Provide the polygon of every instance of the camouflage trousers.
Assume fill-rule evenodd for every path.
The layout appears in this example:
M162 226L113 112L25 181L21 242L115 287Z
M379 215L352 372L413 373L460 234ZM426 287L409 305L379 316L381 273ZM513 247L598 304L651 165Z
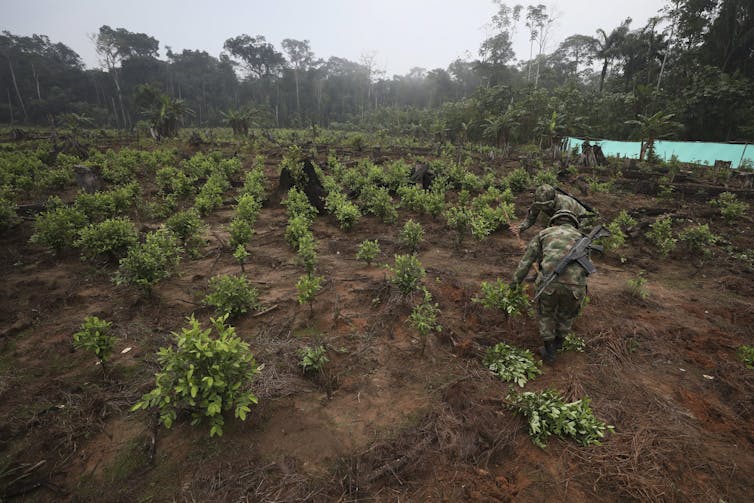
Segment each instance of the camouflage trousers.
M573 321L579 313L586 295L586 286L565 285L558 283L553 283L548 288L539 298L537 307L539 332L544 341L551 341L558 337L564 337L570 332Z

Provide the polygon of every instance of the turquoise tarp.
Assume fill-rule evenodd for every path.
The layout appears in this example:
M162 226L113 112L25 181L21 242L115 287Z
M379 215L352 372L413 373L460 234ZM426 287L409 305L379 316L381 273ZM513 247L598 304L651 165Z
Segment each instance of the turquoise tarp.
M734 144L702 142L655 141L655 152L661 159L670 160L674 154L680 161L711 165L717 160L730 161L732 168L738 168L742 162L746 162L750 165L754 165L754 145L748 144ZM613 156L639 158L641 142L602 140L589 140L593 144L599 144L606 156ZM579 138L567 138L567 148L580 147L584 140Z

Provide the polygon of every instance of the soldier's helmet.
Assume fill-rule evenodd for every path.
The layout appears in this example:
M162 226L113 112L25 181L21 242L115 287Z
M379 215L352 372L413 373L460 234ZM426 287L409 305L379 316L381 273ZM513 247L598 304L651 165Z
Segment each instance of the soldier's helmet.
M546 208L550 208L554 205L556 192L554 188L548 184L544 184L535 189L534 206L542 209Z
M579 225L579 220L577 216L572 212L568 210L558 210L549 220L549 224L550 226L554 225L560 221L565 223L566 221L571 224L578 229Z

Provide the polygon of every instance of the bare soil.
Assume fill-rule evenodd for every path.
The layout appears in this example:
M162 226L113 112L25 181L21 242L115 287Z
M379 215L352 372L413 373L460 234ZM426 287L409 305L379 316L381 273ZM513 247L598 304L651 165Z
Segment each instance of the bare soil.
M261 212L245 270L269 313L242 316L233 323L265 367L254 386L259 402L245 423L228 418L224 436L210 440L207 429L179 421L169 430L157 426L154 415L129 412L130 406L153 385L154 351L170 342L170 332L179 330L192 312L205 321L213 313L200 305L210 277L240 269L227 248L225 227L233 215L232 193L224 206L209 217L203 258L182 261L178 275L158 285L151 300L110 282L115 268L82 262L74 252L58 257L27 243L33 226L30 219L0 237L0 499L12 501L571 501L650 501L747 502L754 491L754 373L736 358L738 346L754 343L754 270L716 246L715 258L700 268L680 250L663 260L638 231L617 254L594 258L599 272L589 280L589 302L573 328L587 343L586 353L565 353L526 389L553 387L572 400L588 396L597 417L616 427L601 446L582 447L568 440L552 439L545 450L533 445L523 420L505 407L506 385L482 368L484 349L500 340L536 351L540 344L535 319L507 319L472 302L482 280L509 279L534 228L520 240L508 231L499 231L482 243L470 237L458 248L441 220L403 210L393 226L365 216L350 233L341 231L332 217L318 216L313 231L319 244L318 272L327 279L312 312L296 303L295 282L303 272L283 237L287 215L273 197ZM618 191L583 195L608 221L626 208L644 230L660 213L688 221L707 222L738 251L754 251L753 219L748 215L734 225L726 224L706 201L727 187L698 175L680 184L671 200L633 193L634 177L617 177ZM422 223L426 235L418 256L427 271L425 284L441 307L442 334L431 337L422 355L418 336L406 322L414 299L403 300L389 282L384 266L399 252L398 231L408 217ZM119 339L107 379L91 354L72 350L71 337L87 314L112 320ZM325 374L311 377L301 373L295 350L320 340L327 346L330 359ZM359 242L378 238L382 249L377 265L368 266L354 258ZM646 276L649 298L640 301L626 292L626 281L641 272ZM282 148L264 152L270 189L274 190ZM478 158L473 169L508 173L518 163ZM381 149L380 157L392 159L431 152ZM521 217L532 196L527 192L516 197ZM754 207L754 192L728 187ZM589 169L586 174L607 181L615 172ZM340 149L338 157L356 159L371 154ZM240 152L246 169L257 152ZM562 187L577 191L567 180Z

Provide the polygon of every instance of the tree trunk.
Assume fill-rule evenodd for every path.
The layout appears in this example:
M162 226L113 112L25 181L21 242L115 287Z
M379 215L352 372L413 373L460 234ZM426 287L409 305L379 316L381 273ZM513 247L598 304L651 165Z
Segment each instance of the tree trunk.
M17 97L20 103L24 117L24 122L28 121L28 117L26 109L17 83L14 70L9 56L8 61L11 75Z
M606 75L608 66L608 60L606 57L603 64L603 67L601 73L599 92L601 93L603 92L603 88Z
M40 101L42 100L40 89L39 77L34 65L32 63L32 70L36 85L37 96Z
M10 90L9 88L6 88L8 100L10 116L10 124L14 124L14 119L12 103L11 99Z

